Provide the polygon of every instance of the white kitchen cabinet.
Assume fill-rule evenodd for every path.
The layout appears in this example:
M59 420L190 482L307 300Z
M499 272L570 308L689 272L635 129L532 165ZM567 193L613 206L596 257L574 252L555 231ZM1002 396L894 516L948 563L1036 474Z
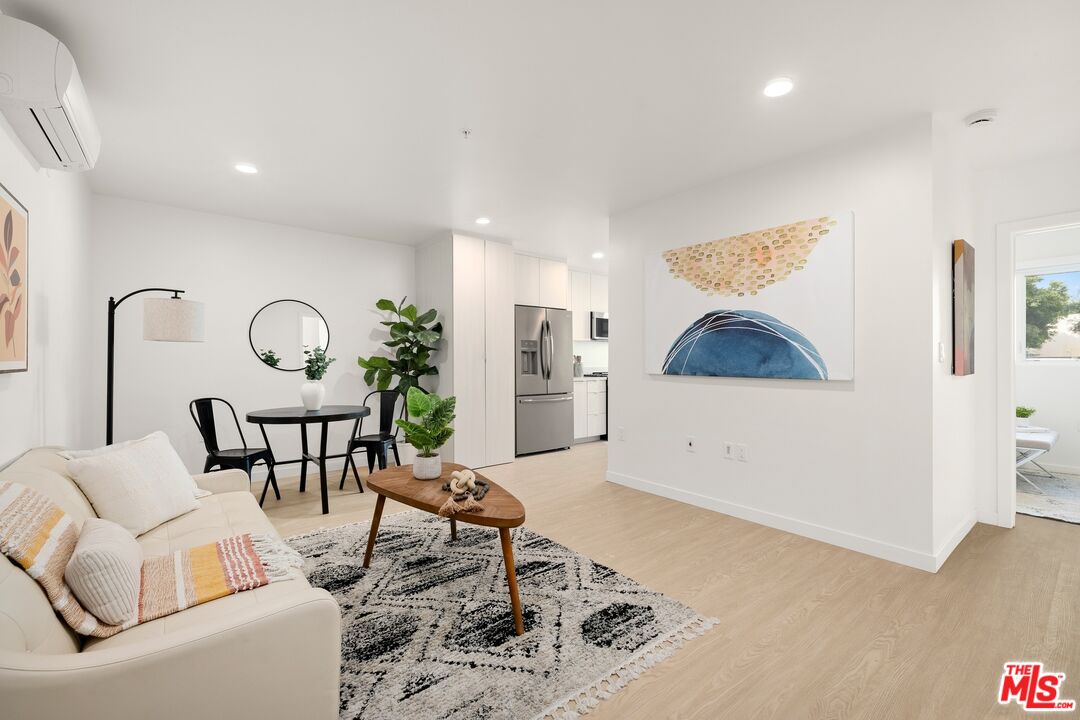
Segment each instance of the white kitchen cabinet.
M608 277L594 274L590 276L590 308L591 312L607 313L609 311L608 290Z
M586 437L590 439L607 434L607 381L603 378L588 378L581 382L575 383L575 411L577 412L577 401L578 389L584 386L585 405L584 436L578 436L579 432L577 414L575 414L575 438Z
M515 380L513 358L515 260L511 245L501 242L448 233L417 249L416 255L417 303L420 310L435 307L444 326L444 341L434 360L441 370L439 375L425 381L425 386L444 396L455 395L458 399L455 433L443 451L444 459L472 467L480 467L512 461L514 456L514 410Z
M515 254L514 259L514 276L515 280L514 295L514 303L520 305L541 305L540 298L540 261L537 257Z
M573 341L587 341L591 339L590 319L591 295L590 274L582 271L570 271L569 275L570 293L570 308L572 315Z
M539 263L539 302L541 306L564 309L568 308L568 279L566 263L540 258Z
M588 428L588 422L587 399L588 395L587 382L582 379L576 379L574 383L574 439L578 440L589 437Z

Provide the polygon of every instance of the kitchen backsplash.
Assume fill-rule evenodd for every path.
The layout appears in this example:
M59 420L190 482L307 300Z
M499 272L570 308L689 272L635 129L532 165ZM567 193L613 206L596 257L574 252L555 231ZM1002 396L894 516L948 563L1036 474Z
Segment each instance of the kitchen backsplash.
M582 364L585 372L600 370L606 371L608 368L608 342L600 341L575 341L573 344L573 354L582 356Z

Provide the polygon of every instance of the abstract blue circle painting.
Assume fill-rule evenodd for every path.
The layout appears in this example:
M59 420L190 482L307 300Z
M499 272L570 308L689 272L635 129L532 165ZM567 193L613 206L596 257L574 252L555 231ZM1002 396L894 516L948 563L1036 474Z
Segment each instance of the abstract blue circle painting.
M706 314L688 327L671 346L663 362L662 373L668 375L716 376L828 380L828 372L825 362L811 341L798 330L763 312L751 310L717 310Z

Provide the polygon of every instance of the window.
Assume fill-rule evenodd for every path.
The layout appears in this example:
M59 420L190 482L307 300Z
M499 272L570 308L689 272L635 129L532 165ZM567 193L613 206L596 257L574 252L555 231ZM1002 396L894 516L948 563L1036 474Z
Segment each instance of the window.
M1018 280L1022 280L1023 305L1020 314L1024 339L1024 358L1029 360L1052 359L1080 359L1080 264L1072 267L1057 267L1042 271L1034 268L1018 271Z

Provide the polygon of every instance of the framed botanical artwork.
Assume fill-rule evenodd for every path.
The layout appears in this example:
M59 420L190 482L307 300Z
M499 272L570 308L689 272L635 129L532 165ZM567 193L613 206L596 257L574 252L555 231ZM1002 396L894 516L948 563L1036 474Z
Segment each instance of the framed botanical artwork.
M27 209L0 183L0 261L0 373L21 372L28 370L28 283L29 279L28 264L29 217Z
M975 249L963 239L954 240L952 249L953 271L953 374L960 376L972 375L975 370L975 317L974 312L975 290Z

